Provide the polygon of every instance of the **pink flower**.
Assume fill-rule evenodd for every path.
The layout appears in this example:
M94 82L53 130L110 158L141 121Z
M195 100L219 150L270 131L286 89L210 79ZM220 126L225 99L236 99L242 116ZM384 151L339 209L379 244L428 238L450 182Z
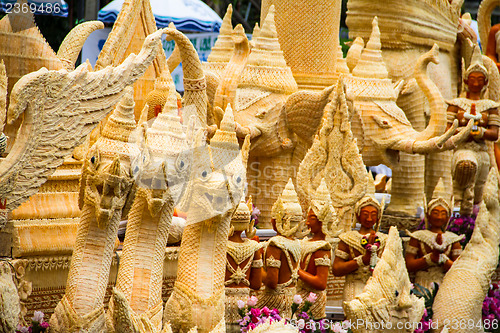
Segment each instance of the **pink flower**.
M302 297L300 295L296 294L295 296L294 294L293 301L296 304L301 304L303 301Z
M251 315L255 317L259 317L261 314L261 310L257 308L252 308L250 312L251 312Z
M254 323L250 323L248 327L250 329L255 329L256 325Z
M251 296L247 301L247 305L252 307L257 305L257 301L258 301L257 297L253 296Z
M463 224L464 222L462 218L457 218L453 223L458 226L464 225Z
M315 293L311 292L310 293L307 297L306 300L312 303L314 303L316 301L317 297L317 295Z
M266 316L266 317L270 315L271 311L270 312L269 308L265 307L261 309L261 313Z
M40 323L40 327L44 328L46 328L44 329L49 328L50 324L49 326L49 323L44 321L45 322Z
M245 303L243 300L238 300L237 303L238 308L240 309L244 308L246 304Z

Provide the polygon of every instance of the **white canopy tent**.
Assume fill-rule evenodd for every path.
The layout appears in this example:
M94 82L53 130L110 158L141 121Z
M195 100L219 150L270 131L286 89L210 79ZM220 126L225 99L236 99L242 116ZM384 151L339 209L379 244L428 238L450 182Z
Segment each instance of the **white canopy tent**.
M222 23L222 19L206 4L199 0L150 0L151 6L158 28L167 27L170 22L173 22L178 30L182 31L197 32L218 32ZM122 7L124 0L114 0L99 11L98 16L98 20L109 23L113 23L116 19Z

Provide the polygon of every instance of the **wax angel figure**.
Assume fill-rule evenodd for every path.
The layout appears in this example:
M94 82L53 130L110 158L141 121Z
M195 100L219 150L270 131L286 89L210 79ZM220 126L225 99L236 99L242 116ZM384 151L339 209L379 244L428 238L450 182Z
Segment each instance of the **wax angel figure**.
M387 235L382 233L378 232L383 211L383 204L379 203L374 196L374 192L373 177L369 177L369 182L366 195L359 201L355 204L355 213L357 221L361 224L360 229L346 232L339 235L340 241L335 252L335 257L333 265L333 274L336 276L345 276L345 280L343 296L344 302L348 302L363 291L364 286L372 274L378 259L382 254L385 246Z
M482 200L483 190L491 164L486 141L498 141L498 129L500 125L500 117L498 113L499 103L484 98L483 94L487 88L489 75L487 70L483 63L482 57L478 46L476 46L469 66L465 72L463 81L466 92L466 96L447 101L448 107L447 113L448 129L452 126L453 120L458 119L460 127L464 127L470 119L474 119L474 125L467 140L455 149L452 162L452 171L455 202L460 206L460 215L472 215L473 204L477 204Z
M452 211L452 204L445 199L444 186L441 178L434 191L432 199L428 204L426 208L425 221L426 230L419 230L412 233L408 232L411 238L406 250L405 260L409 272L416 272L415 283L430 290L432 282L441 284L444 276L449 269L462 252L462 248L459 242L463 237L446 230Z
M299 271L298 269L299 279L297 285L297 292L304 300L311 292L316 294L317 298L310 309L314 319L320 319L326 316L325 310L326 304L326 293L327 281L332 259L332 247L330 243L327 239L336 236L335 232L338 226L338 219L332 204L329 191L323 178L321 183L311 201L311 205L308 212L306 224L312 234L312 238L304 238L301 242L301 261Z
M297 195L291 179L290 179L282 193L273 206L271 221L275 230L278 234L270 239L264 255L265 259L264 264L265 271L263 277L264 289L259 298L257 305L260 308L266 306L270 309L277 308L282 317L290 318L291 314L291 307L296 290L296 284L298 276L298 267L300 259L300 241L294 238L301 224L302 218L302 209L299 203Z
M227 254L225 280L225 297L226 324L236 324L241 317L238 312L237 300L246 300L250 294L250 289L259 290L262 282L261 273L263 265L261 250L262 244L251 239L255 234L254 222L251 218L251 210L252 204L251 197L248 203L244 202L243 196L242 199L231 219L231 228L229 235L227 246ZM243 239L241 235L244 230L247 238ZM239 324L236 332L240 331Z

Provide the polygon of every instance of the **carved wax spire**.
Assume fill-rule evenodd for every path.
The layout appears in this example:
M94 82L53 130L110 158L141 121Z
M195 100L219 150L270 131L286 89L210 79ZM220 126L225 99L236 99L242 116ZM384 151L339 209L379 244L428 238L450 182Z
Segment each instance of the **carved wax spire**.
M252 35L252 40L253 40L260 36L260 28L258 23L256 21Z
M157 116L147 133L148 139L148 144L151 149L159 154L163 157L164 153L171 151L173 154L179 151L179 147L187 146L185 145L186 136L182 128L178 114L177 101L177 94L175 89L175 85L168 70L163 70L161 78L163 79L157 84L161 84L167 93L165 104L162 111Z
M378 20L376 16L372 23L372 32L369 40L361 55L360 59L353 71L353 75L358 77L367 78L388 79L388 72L382 57L380 37L380 31L378 25Z
M334 218L335 212L332 203L330 194L324 178L322 178L321 182L312 198L311 203L311 208L316 216L317 216L318 220L322 222L322 230L325 235L333 236L332 231L333 233L332 226L333 228L332 222L336 222Z
M250 223L251 217L251 212L247 204L244 199L245 199L243 195L241 199L241 200L236 210L231 219L231 224L234 228L234 230L239 231L243 231L247 230L248 224Z
M234 42L232 38L233 29L231 21L233 9L230 3L224 16L221 27L219 31L219 35L212 49L210 54L207 59L207 62L211 63L214 62L222 62L226 63L229 62L233 54L234 46Z
M237 149L239 149L239 146L235 130L236 126L233 112L232 108L229 103L225 111L224 116L221 122L220 127L216 132L212 139L210 141L210 146L227 146L224 144L227 144L228 149L234 149L236 144Z
M487 70L483 63L481 52L479 46L476 44L474 48L470 64L465 73L464 77L467 79L470 73L475 72L480 72L484 74L485 75L485 79L488 80L489 75Z
M265 20L257 36L252 39L253 46L241 78L239 86L242 87L249 86L254 88L259 87L267 91L271 90L278 93L290 94L298 90L297 85L293 77L291 70L287 65L278 40L278 36L274 18L276 12L273 4L269 9Z
M346 62L346 59L344 59L341 45L338 45L336 63L336 73L349 74L350 72Z
M446 192L445 186L442 178L440 178L433 192L432 197L427 206L427 212L430 212L434 208L438 206L441 206L448 210L448 214L451 214L452 207L451 207L450 203L446 198L450 198L450 194Z
M299 227L299 223L302 219L302 209L298 200L298 197L291 178L290 178L283 191L272 207L272 218L274 218L276 222L276 230L283 236L288 237L296 233Z
M102 136L106 138L126 142L133 141L133 136L130 136L136 127L134 112L135 103L133 97L133 88L129 86L125 89L125 93L120 101L107 121L102 132Z
M284 211L287 216L298 216L302 217L302 209L299 202L298 197L296 192L291 177L285 187L283 191L281 197L282 202L283 200Z

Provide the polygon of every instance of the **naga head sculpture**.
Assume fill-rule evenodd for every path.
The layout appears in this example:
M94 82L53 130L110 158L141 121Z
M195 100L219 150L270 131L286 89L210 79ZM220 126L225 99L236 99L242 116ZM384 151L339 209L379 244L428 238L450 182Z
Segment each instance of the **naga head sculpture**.
M106 227L112 216L118 213L122 214L122 209L128 207L132 200L129 193L133 185L133 180L130 168L131 161L139 152L133 141L135 128L133 92L132 88L126 88L128 90L109 118L103 130L102 135L90 149L84 162L81 179L79 203L81 210L85 204L90 205L94 208L98 224L102 228Z
M141 153L132 163L132 170L138 189L137 195L145 196L151 215L155 217L169 200L173 206L179 202L187 184L189 176L189 170L192 163L192 152L189 148L186 136L180 122L180 118L177 114L177 99L175 87L168 71L164 70L161 74L167 77L162 80L164 85L168 85L168 95L164 103L163 111L154 119L151 127L146 130L146 136ZM145 108L144 112L149 114L149 110Z
M389 233L381 259L377 264L374 270L373 275L368 281L362 293L353 300L349 302L344 302L344 309L347 318L354 322L359 319L363 319L365 324L372 323L385 323L389 332L402 332L396 328L396 323L418 323L423 315L424 309L424 300L410 293L411 286L403 255L402 243L397 228L393 226L389 229ZM392 331L388 325L390 322L392 325ZM381 330L368 330L370 332L379 331Z
M209 224L217 221L222 217L232 213L237 206L244 192L246 180L246 165L248 157L249 143L249 138L246 139L241 150L236 136L233 112L229 104L226 109L222 123L208 145L206 142L203 128L197 132L193 150L193 160L189 183L180 205L180 209L188 212L187 224L205 221Z

